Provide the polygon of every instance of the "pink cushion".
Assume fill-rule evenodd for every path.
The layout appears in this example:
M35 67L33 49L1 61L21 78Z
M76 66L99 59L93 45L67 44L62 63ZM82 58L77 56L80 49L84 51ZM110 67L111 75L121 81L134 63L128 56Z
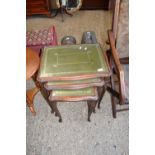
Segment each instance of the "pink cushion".
M55 32L55 27L53 26L48 29L41 30L27 31L26 34L26 46L31 48L38 53L39 56L40 54L41 47L42 48L45 46L56 46L58 45L56 31Z

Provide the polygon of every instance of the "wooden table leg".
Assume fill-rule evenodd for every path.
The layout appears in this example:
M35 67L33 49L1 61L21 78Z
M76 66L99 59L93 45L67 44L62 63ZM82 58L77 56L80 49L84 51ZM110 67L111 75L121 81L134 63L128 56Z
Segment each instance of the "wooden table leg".
M97 101L87 101L88 109L88 120L90 123L91 119L90 121L90 117L93 111L94 112L95 112L95 108L97 103Z
M40 91L42 95L50 107L51 109L51 113L54 113L55 111L52 104L51 105L51 101L49 101L49 99L50 91L46 90L43 83L36 82L36 84L40 89Z
M100 109L100 104L103 97L106 91L106 87L104 85L102 88L98 88L99 97L98 102L98 109Z
M59 117L59 122L62 122L62 118L60 113L57 107L57 102L55 101L51 101L50 104L53 109L54 109L55 115L57 117Z
M34 97L38 92L40 89L37 87L35 87L31 89L26 91L26 98L27 104L29 108L33 115L36 115L36 113L34 109L34 104L33 103Z

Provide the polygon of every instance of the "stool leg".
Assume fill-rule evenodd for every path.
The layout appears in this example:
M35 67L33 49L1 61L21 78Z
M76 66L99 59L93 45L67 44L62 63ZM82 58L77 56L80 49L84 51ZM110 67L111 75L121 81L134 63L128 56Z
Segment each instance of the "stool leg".
M90 123L91 119L90 121L90 117L93 111L94 112L95 112L95 108L97 103L97 101L87 101L88 109L88 120Z
M31 89L26 91L26 98L27 104L29 108L33 115L36 115L36 113L34 109L34 104L33 103L34 97L38 92L40 89L37 87L35 87Z
M52 101L51 103L50 101L51 106L52 106L55 113L55 116L59 117L59 122L62 122L62 118L60 113L57 107L57 102Z

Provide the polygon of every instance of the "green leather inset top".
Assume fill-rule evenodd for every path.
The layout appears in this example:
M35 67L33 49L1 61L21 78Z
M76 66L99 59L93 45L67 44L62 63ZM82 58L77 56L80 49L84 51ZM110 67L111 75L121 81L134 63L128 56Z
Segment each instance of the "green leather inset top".
M101 48L99 44L83 44L79 45L70 45L51 47L45 47L42 54L40 67L38 76L38 80L41 80L45 78L55 77L66 76L80 76L80 74L89 74L106 73L104 72L109 73L109 69L102 52ZM45 80L44 80L42 81L47 81Z
M93 87L89 88L87 88L75 90L53 90L52 92L52 96L94 96L95 95L95 91Z
M92 78L88 79L76 80L69 81L71 80L59 81L54 81L45 83L44 86L47 90L63 89L79 89L91 87L102 87L105 83L103 79L99 78Z
M67 85L81 84L90 83L98 83L103 81L99 78L93 78L91 79L86 79L80 80L66 81L57 81L47 82L46 85L48 86L52 86L55 85L53 86Z

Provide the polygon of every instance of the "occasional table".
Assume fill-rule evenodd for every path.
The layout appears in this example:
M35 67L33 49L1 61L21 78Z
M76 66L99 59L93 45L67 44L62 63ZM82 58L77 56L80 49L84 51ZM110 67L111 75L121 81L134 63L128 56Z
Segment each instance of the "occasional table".
M39 57L36 52L35 52L30 48L26 48L26 80L28 80L33 77L34 77L35 74L39 67L39 63L40 61ZM37 93L39 90L39 89L37 86L31 89L26 91L26 98L27 104L31 112L35 115L36 113L34 109L33 102L34 97Z
M101 99L101 93L104 92L104 78L110 77L110 70L106 56L104 52L103 53L100 44L80 44L78 45L69 45L50 47L44 47L41 57L41 61L39 70L37 75L37 79L44 87L48 93L48 99L52 108L54 109L55 115L59 117L59 122L61 122L62 118L60 113L57 107L57 102L70 102L87 101L88 109L88 121L90 121L90 117L93 111L94 113L97 102ZM97 90L100 89L100 91Z

